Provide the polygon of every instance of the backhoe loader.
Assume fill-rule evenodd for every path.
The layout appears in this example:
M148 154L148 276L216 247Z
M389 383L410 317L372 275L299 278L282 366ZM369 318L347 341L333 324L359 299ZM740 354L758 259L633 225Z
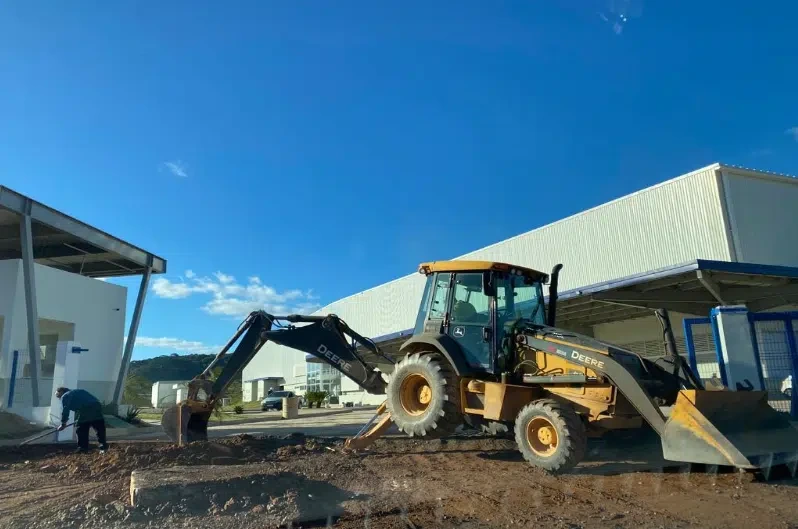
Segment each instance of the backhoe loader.
M549 274L505 263L474 261L445 261L420 264L419 270L427 279L413 335L401 347L399 361L383 353L376 344L349 328L338 316L273 316L261 311L253 312L205 371L189 384L188 399L164 414L163 427L175 441L184 442L207 438L207 423L215 403L229 383L268 340L312 354L353 380L370 393L387 395L374 418L345 446L362 450L394 424L405 434L424 438L450 436L463 422L493 431L511 430L521 453L528 462L556 474L569 471L584 458L588 436L599 436L613 429L640 429L646 424L659 435L665 460L755 469L798 460L798 430L768 405L765 391L732 391L721 387L705 388L676 350L667 311L656 311L663 326L665 354L655 362L612 344L555 327L559 265ZM241 339L217 380L207 380L212 368ZM545 306L543 284L549 283L549 304Z

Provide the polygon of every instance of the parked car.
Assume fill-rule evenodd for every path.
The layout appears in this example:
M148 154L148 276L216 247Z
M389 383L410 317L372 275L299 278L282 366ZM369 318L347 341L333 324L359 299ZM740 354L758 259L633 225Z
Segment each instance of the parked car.
M282 411L282 399L285 397L295 397L294 392L288 391L275 391L262 400L261 405L261 411L267 411L271 409Z
M782 393L789 398L793 397L792 396L792 389L793 385L792 380L792 375L790 375L782 381L781 390Z

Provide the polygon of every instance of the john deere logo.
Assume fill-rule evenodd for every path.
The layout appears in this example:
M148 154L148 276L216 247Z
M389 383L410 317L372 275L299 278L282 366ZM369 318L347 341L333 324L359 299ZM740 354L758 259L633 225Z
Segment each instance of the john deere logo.
M456 337L463 337L465 334L465 328L463 327L455 327L453 331L453 335Z

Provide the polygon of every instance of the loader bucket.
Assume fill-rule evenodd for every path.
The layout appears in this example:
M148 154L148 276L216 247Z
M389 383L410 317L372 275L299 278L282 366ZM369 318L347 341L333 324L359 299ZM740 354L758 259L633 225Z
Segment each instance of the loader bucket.
M774 410L767 402L767 393L763 391L731 391L681 390L678 395L662 434L663 455L666 460L724 466L729 465L744 469L757 469L798 460L798 429L792 426L787 415Z
M202 441L207 440L207 432L208 422L212 413L206 410L194 411L193 413L191 407L186 405L176 405L165 410L162 416L161 424L165 432L171 440L181 445L196 441Z

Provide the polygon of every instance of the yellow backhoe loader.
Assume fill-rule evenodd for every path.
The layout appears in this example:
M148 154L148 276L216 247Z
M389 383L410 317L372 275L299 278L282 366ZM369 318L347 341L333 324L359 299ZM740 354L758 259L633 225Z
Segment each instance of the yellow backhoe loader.
M419 270L427 279L413 335L401 347L400 360L386 355L372 341L351 330L338 316L273 316L261 311L254 312L206 370L189 384L188 399L164 414L163 427L179 443L207 438L207 421L218 397L268 339L309 353L330 364L372 394L387 395L374 418L346 446L357 450L369 445L393 424L409 436L446 437L464 422L494 432L513 431L520 452L529 463L555 473L567 472L584 458L588 435L601 435L609 430L642 428L646 422L660 437L665 460L733 466L743 469L755 469L798 460L798 432L784 415L769 407L765 391L733 391L718 387L705 389L683 358L677 354L666 310L656 312L663 325L666 352L655 362L617 346L555 327L559 265L549 274L505 263L473 261L446 261L421 264ZM216 381L207 380L212 368L238 340L238 345ZM549 281L549 305L544 303L543 285Z

